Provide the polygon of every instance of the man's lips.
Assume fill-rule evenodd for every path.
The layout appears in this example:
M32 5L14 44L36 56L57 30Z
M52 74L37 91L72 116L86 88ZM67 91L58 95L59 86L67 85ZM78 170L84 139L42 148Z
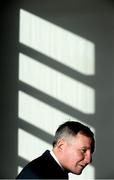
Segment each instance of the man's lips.
M82 168L85 168L86 166L87 165L80 164L78 165Z

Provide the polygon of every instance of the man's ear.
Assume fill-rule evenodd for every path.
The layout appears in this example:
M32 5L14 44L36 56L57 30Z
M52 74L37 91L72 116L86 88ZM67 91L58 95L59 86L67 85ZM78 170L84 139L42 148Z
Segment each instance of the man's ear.
M57 146L59 151L63 151L65 147L66 143L65 139L61 138L63 139L59 139L57 143Z

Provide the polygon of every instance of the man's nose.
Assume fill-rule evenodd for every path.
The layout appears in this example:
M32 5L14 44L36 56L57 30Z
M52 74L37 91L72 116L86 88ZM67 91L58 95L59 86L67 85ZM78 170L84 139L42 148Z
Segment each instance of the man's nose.
M88 165L89 164L92 162L92 156L91 152L90 152L86 154L85 157L85 161Z

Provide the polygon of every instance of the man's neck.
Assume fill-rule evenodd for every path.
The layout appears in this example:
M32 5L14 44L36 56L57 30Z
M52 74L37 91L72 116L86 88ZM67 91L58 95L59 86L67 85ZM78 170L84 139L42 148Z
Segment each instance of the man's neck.
M60 163L53 150L51 150L50 153L52 156L62 169L64 169Z

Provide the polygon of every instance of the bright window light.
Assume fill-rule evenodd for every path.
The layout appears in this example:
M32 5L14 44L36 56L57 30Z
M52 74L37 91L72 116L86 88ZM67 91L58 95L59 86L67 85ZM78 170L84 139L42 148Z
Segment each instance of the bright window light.
M23 168L22 166L18 166L18 175L20 173Z
M94 43L79 36L48 21L40 17L34 15L22 9L20 11L19 41L20 43L32 49L43 55L50 57L53 62L55 61L62 64L66 66L71 70L75 71L84 77L85 76L95 76L95 47ZM70 108L74 108L74 110L78 110L80 114L83 113L83 117L87 115L95 115L95 90L90 86L78 80L72 78L67 75L52 68L40 62L39 63L39 59L36 60L31 57L27 56L24 52L19 52L19 80L24 84L24 83L30 87L40 91L46 95L48 95L63 104ZM82 122L84 123L84 119L82 120L77 119L68 114L63 112L49 104L35 98L33 94L31 96L21 90L21 84L20 87L18 101L18 113L19 121L21 118L21 125L25 122L34 127L40 129L48 134L53 135L59 125L68 120L72 120ZM18 130L18 156L26 160L30 161L35 158L42 154L46 149L50 149L52 148L50 144L42 139L35 136L30 133L26 128L22 129L22 125ZM95 175L95 168L89 165L80 176L70 174L70 179L94 179ZM90 128L95 132L94 126ZM18 171L20 171L22 167L18 167Z
M32 135L24 130L19 128L18 131L18 155L23 158L29 161L30 161L36 158L42 154L46 149L52 149L52 146L51 145L36 137Z
M95 94L94 89L88 86L61 73L47 66L42 64L43 63L38 62L31 58L21 53L20 52L19 61L19 80L28 84L42 91L53 97L54 97L72 107L84 113L89 114L93 114L95 111L95 98L94 100Z
M95 48L93 43L79 36L52 23L39 17L32 14L22 9L20 11L20 37L19 39L21 43L32 48L37 51L50 57L54 60L58 61L85 75L94 75L95 73L95 56L94 51L95 53Z
M30 124L43 130L50 133L52 135L54 135L56 130L58 126L68 120L75 120L76 122L76 118L74 119L68 114L66 114L62 112L57 109L53 108L53 107L48 105L43 102L38 100L27 94L21 91L19 91L19 103L18 107L19 107L18 113L18 117L21 119L22 119ZM79 121L78 118L77 121Z

